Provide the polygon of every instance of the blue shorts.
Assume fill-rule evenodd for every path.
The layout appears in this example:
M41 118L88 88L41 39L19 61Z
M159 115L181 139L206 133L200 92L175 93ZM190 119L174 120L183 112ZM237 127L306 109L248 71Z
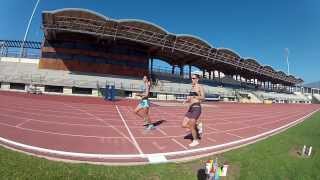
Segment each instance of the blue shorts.
M149 108L150 107L149 102L149 100L145 99L141 100L139 103L139 107L142 108Z

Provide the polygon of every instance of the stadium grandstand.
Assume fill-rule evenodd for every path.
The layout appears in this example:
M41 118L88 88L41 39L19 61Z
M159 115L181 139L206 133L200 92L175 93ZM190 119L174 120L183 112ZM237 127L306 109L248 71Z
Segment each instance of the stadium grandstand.
M176 100L185 97L191 88L190 79L193 67L198 69L197 73L201 74L204 87L209 100L258 103L268 102L281 103L304 103L319 102L320 91L319 89L302 86L303 80L295 76L286 74L267 65L261 65L255 58L243 58L238 53L226 48L216 48L206 41L192 35L170 33L162 27L146 21L133 19L112 19L93 11L82 9L60 9L53 11L43 11L42 16L42 26L44 34L43 42L0 40L0 74L1 90L26 91L36 93L100 96L107 85L113 85L117 91L117 96L128 97L134 97L136 92L141 91L141 76L148 74L153 78L154 84L152 90L153 98L160 100ZM154 60L161 60L171 65L171 69L162 69L154 64Z

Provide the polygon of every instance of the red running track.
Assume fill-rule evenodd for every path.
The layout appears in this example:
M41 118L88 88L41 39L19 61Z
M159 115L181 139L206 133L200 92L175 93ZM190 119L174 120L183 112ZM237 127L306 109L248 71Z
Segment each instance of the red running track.
M143 129L143 121L132 112L138 101L130 100L121 100L114 103L105 101L100 98L42 95L35 95L20 93L6 92L0 91L0 143L5 146L39 156L53 159L81 161L109 164L139 164L187 160L239 147L243 145L252 143L288 128L302 121L318 110L320 106L312 105L274 104L270 105L258 104L242 104L208 103L203 106L203 112L200 118L204 121L205 133L199 146L192 148L188 146L190 139L185 139L186 131L180 125L187 107L172 103L160 103L160 105L153 105L150 111L152 120L160 123L155 130L147 131Z

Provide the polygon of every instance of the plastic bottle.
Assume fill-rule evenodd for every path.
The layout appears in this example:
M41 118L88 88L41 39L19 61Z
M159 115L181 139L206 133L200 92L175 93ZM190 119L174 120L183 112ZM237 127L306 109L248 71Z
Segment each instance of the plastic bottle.
M218 158L216 157L214 162L213 165L214 173L213 180L216 180L216 178L219 178L218 165Z
M206 163L205 170L205 172L208 176L210 173L212 168L212 164L210 160L209 159Z
M304 145L302 151L301 155L303 155L301 156L305 155L306 151L305 153L306 149L306 145Z
M215 172L217 170L218 166L218 158L216 156L214 163L214 165L213 165Z
M308 156L311 156L312 148L312 146L309 147Z

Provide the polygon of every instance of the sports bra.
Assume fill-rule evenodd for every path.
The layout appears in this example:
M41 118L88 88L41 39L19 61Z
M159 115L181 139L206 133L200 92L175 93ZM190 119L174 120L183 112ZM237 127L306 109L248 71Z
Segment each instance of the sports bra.
M198 96L198 93L193 91L190 91L189 94L189 96Z

